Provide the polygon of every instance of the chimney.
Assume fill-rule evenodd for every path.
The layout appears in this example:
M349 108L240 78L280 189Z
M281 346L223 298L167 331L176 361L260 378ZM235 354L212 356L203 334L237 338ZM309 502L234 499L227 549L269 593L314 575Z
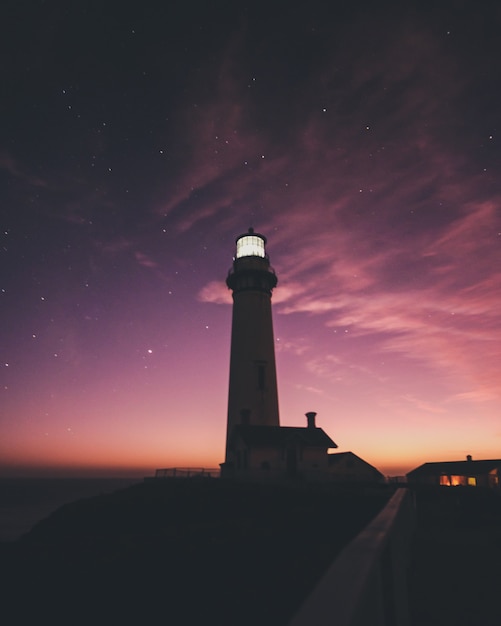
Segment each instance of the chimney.
M310 428L315 428L316 426L315 422L316 412L309 412L305 414L307 418L307 427Z
M469 463L470 462L472 461L472 457L471 455L467 455L466 459Z

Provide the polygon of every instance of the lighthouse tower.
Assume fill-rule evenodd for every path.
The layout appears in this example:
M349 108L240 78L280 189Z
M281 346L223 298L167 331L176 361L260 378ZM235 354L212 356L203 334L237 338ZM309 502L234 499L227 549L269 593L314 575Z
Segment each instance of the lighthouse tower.
M261 426L279 426L279 413L271 304L272 289L277 285L277 278L270 264L266 249L266 238L250 228L248 232L237 237L234 261L226 281L233 294L233 305L227 431L226 461L230 460L228 456L228 440L234 427L238 425Z

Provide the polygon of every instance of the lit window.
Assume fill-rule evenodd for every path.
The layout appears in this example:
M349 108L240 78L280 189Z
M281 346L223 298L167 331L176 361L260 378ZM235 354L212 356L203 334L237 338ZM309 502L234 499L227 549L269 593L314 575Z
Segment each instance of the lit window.
M464 476L456 475L440 475L440 485L447 486L458 486L466 484L466 479Z
M470 486L476 486L476 478L474 477L468 477L467 480L467 484Z
M253 235L247 235L249 236L244 236L238 239L236 243L237 247L236 252L236 258L251 256L265 257L265 244L263 238Z

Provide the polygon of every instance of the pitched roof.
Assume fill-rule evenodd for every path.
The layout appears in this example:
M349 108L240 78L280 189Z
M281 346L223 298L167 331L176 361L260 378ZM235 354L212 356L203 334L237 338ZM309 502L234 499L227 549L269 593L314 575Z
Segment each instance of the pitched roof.
M357 455L350 451L347 452L331 453L328 456L328 466L334 466L338 464L347 458L356 459L358 463L366 466L375 473L383 477L384 475L376 468L367 462Z
M284 446L291 441L297 441L306 447L337 448L337 445L321 428L273 426L236 425L231 434L231 440L238 436L243 440L245 444L255 447L280 446Z
M329 454L329 465L332 465L337 464L346 458L352 456L350 457L355 457L360 460L362 460L353 453L351 452L336 452L338 453L333 453Z
M406 476L423 476L428 475L433 476L441 474L454 475L462 475L473 474L477 475L486 474L497 468L501 469L501 459L493 460L472 460L441 462L431 462L425 463L409 472Z

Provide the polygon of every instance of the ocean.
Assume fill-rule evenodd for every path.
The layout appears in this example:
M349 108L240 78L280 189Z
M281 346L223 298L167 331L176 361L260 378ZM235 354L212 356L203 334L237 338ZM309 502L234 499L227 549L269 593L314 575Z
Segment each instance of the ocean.
M112 492L142 481L140 479L124 478L56 478L52 479L40 478L0 478L0 542L14 541L27 532L39 521L45 518L62 505L79 499Z

